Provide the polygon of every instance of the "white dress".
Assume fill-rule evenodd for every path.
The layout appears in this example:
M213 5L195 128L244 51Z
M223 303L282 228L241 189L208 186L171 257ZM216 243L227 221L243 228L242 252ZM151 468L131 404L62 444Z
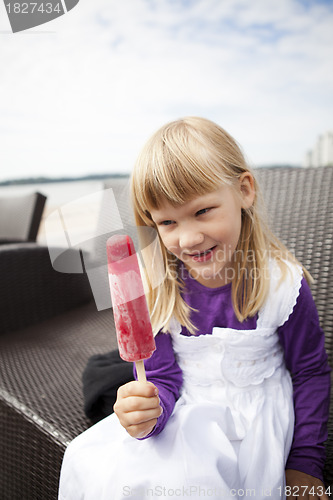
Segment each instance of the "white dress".
M143 440L132 439L119 423L114 413L74 439L66 450L62 467L59 494L61 500L88 500L180 498L202 499L207 497L212 498L240 499L246 497L279 500L284 498L284 469L292 442L294 422L291 379L284 363L283 354L276 329L287 320L295 305L301 284L302 274L298 267L290 266L290 278L277 288L279 273L277 267L271 264L271 290L267 300L260 312L255 330L237 330L215 327L212 334L187 337L180 334L180 325L174 322L171 332L174 350L184 378L182 393L164 429L159 435Z

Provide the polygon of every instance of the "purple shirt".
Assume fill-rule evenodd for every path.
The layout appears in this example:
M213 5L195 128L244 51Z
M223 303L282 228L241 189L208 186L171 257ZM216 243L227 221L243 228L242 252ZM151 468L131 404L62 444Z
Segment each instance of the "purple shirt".
M280 342L284 350L286 365L292 376L294 395L295 421L294 437L286 468L298 470L321 479L325 458L324 442L327 438L327 423L329 412L330 382L330 371L324 346L324 335L319 323L317 311L307 281L303 279L297 302L289 318L278 330ZM191 312L191 320L198 329L198 334L211 334L214 326L225 328L248 330L256 328L257 315L240 323L234 313L231 296L231 284L216 288L208 288L193 279L188 274L183 277L186 286L183 296L187 304L200 312ZM179 397L182 381L182 372L175 359L170 334L158 333L155 339L157 348L152 357L145 361L147 379L158 387L163 412L149 437L162 431L172 412L176 401ZM182 327L182 335L190 335L186 328Z

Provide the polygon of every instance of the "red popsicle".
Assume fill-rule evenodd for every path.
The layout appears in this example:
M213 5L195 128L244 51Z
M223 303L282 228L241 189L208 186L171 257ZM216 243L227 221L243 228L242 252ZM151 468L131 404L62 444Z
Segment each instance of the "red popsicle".
M120 357L126 361L135 362L139 381L146 381L143 360L151 356L156 348L146 300L139 266L133 242L129 236L125 235L114 235L107 240L107 248L108 270L111 295L119 350Z

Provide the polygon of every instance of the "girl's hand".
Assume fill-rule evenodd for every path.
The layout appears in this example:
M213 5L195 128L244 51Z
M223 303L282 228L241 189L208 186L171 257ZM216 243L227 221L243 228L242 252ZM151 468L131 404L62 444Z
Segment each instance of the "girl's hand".
M329 500L328 496L325 493L325 487L323 483L318 479L314 477L304 473L296 470L288 469L286 472L286 497L292 499L297 498L301 500L315 500L320 499L325 500Z
M117 395L117 399L114 406L114 410L121 424L132 437L137 438L142 438L148 435L156 425L158 417L162 414L162 409L158 395L158 389L150 382L144 382L132 381L118 388Z

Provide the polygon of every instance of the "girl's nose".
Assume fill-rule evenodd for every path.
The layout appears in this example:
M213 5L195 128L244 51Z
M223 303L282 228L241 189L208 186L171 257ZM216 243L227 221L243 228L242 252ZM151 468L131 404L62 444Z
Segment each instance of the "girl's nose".
M185 228L183 227L180 232L179 241L179 245L183 250L185 249L189 249L189 250L194 247L203 243L204 239L204 235L202 233L190 228Z

